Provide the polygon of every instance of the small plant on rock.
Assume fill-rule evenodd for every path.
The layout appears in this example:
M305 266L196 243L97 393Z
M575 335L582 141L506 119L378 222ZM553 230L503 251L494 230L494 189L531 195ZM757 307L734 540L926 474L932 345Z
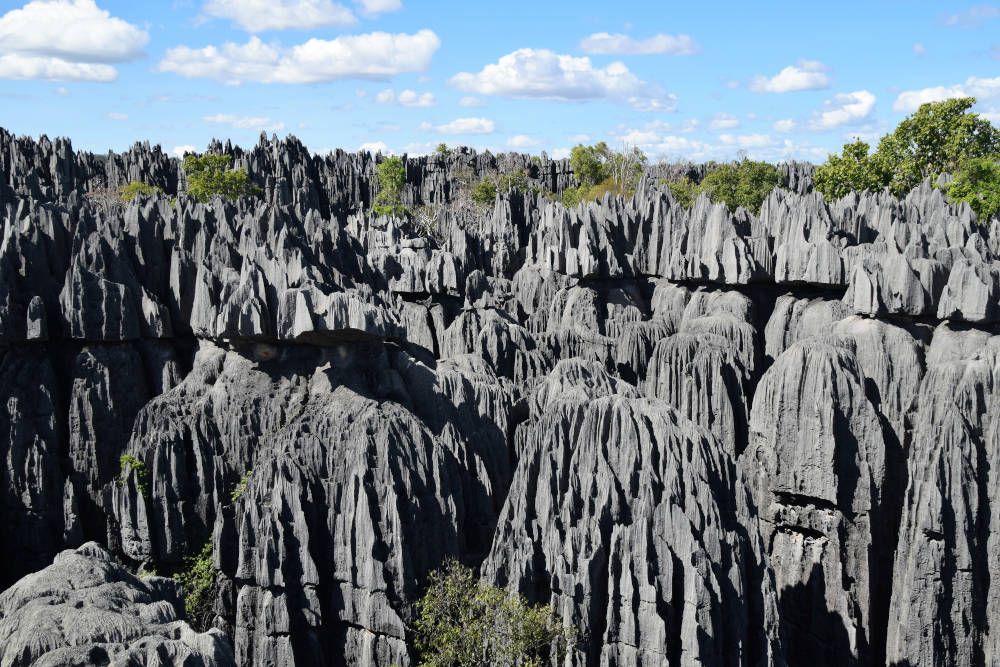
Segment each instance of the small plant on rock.
M162 194L162 189L154 185L141 181L136 180L130 182L119 189L119 195L122 201L129 202L140 196L145 197L152 196L158 194Z
M130 472L136 476L136 485L142 495L148 495L148 470L145 464L139 459L133 455L129 454L122 454L119 459L120 470L119 483L124 484Z
M186 569L176 574L174 578L182 588L185 601L185 610L188 622L197 630L201 631L207 629L211 624L214 614L214 601L217 575L214 565L214 550L210 539L198 553L187 557L185 561Z
M251 469L246 471L246 472L233 490L230 495L231 499L231 502L235 504L244 494L248 487L253 470Z

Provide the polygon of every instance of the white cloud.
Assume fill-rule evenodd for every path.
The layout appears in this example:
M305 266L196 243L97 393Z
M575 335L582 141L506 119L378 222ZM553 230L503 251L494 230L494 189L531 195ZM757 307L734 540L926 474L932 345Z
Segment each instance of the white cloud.
M400 73L421 71L427 68L441 41L431 30L422 30L413 34L376 32L367 34L343 36L330 40L312 39L287 49L276 45L266 44L254 35L246 44L226 43L220 47L210 46L199 49L181 46L169 49L159 64L160 71L173 72L188 78L208 78L235 85L248 81L264 83L313 83L350 78L384 79Z
M509 147L521 149L534 147L541 143L536 139L527 135L520 134L518 135L514 135L507 139L506 144Z
M739 127L740 123L737 117L731 114L719 112L714 116L710 123L710 127L713 129L731 129Z
M553 149L549 154L550 158L556 160L561 160L566 159L570 156L571 149L567 147L558 147Z
M402 6L401 0L354 0L356 5L360 6L362 12L367 15L372 16L399 10Z
M170 154L176 157L181 158L188 153L195 153L197 152L194 146L190 145L181 145L179 146L175 146L170 152Z
M364 152L366 151L374 155L378 153L387 154L389 153L388 147L383 141L376 141L374 142L366 142L361 144L359 148L359 152Z
M149 37L146 32L98 8L94 0L36 0L0 16L0 79L48 79L108 82L117 79L117 70L110 64L128 61L140 57Z
M581 41L579 47L584 52L593 54L640 55L660 54L675 55L691 55L697 53L699 49L698 45L690 36L682 34L678 35L658 34L645 39L635 39L623 34L610 34L606 32L601 32L590 35Z
M128 114L123 113L119 112L110 112L106 115L110 120L119 121L125 121L129 118Z
M222 113L203 117L203 121L207 123L228 125L237 129L251 129L267 131L281 131L284 127L284 123L272 121L269 117L247 116L239 116L232 114L223 114Z
M719 136L720 142L727 146L737 146L741 148L758 148L771 145L772 141L770 135L760 134L749 134L743 135L723 134Z
M603 68L593 66L589 58L563 55L544 49L523 48L503 56L495 63L487 65L478 73L462 72L452 77L450 83L462 90L479 94L566 101L604 99L629 103L634 108L645 111L670 111L676 106L676 96L666 94L638 78L622 62L614 62Z
M825 100L823 110L816 113L810 123L812 129L824 130L838 127L850 123L855 123L869 118L874 107L876 99L875 95L865 89L848 93L837 94L830 100Z
M430 92L418 93L412 90L403 90L398 95L391 89L386 89L376 94L375 101L380 104L397 104L407 107L430 107L434 105L435 101L434 95Z
M484 105L482 100L476 97L472 96L463 96L459 101L459 106L465 108L469 108L480 107Z
M793 131L796 127L796 122L792 119L781 119L773 123L773 129L778 132L785 133Z
M750 89L755 92L772 93L782 93L799 91L823 89L829 86L829 80L825 72L826 68L821 62L809 60L804 60L795 65L786 67L773 77L757 76L750 83Z
M944 23L951 26L960 26L969 27L978 25L1000 17L1000 7L992 5L978 5L961 12L951 15L945 16Z
M495 132L495 125L494 121L484 118L465 117L467 118L459 118L447 123L439 125L432 125L428 123L421 124L420 128L425 131L434 131L443 134L489 134Z
M918 56L922 56L926 54L926 49L925 45L921 42L917 42L912 45L912 50L914 54Z
M951 86L939 86L901 92L896 99L893 106L893 110L899 112L911 112L916 110L924 103L940 101L954 98L971 96L980 100L989 99L1000 94L1000 77L990 79L975 77L969 77L964 84L955 84Z
M311 29L331 25L350 25L357 21L349 9L330 0L208 0L202 10L204 16L229 19L248 32L254 33L272 30L299 29Z
M990 108L980 113L981 116L990 122L995 125L1000 126L1000 109L996 108Z

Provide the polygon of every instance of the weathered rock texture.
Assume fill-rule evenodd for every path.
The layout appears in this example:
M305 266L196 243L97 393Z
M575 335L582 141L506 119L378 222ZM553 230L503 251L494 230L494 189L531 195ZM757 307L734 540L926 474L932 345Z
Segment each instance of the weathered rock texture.
M980 221L926 183L899 200L886 193L855 193L831 203L812 191L809 165L784 165L789 187L772 192L759 212L732 211L703 197L686 211L659 182L664 176L703 176L700 166L652 168L634 196L565 208L548 196L576 183L567 161L461 152L407 160L404 202L433 211L432 234L406 220L372 216L375 157L342 153L312 157L297 140L266 139L248 151L220 144L263 190L261 199L198 204L183 196L186 181L177 161L145 144L107 157L75 152L67 140L16 138L0 130L0 525L0 584L0 664L70 664L412 665L415 609L430 572L452 557L476 567L485 580L551 606L580 632L567 665L993 665L1000 659L999 560L1000 504L1000 221ZM211 632L198 635L184 624L170 580L136 578L123 566L173 572L209 543L217 572ZM488 173L524 169L534 189L500 197L485 211L455 205L462 184ZM104 207L86 193L136 179L156 184L165 195Z

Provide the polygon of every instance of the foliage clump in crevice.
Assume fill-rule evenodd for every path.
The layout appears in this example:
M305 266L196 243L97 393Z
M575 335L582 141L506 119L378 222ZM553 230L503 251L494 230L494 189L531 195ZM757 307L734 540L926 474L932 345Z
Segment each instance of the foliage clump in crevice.
M575 642L576 630L559 619L550 606L530 604L525 598L480 581L472 570L455 561L449 561L439 570L431 574L429 586L423 598L417 603L418 617L415 625L417 649L421 655L421 667L450 667L454 665L501 666L559 664Z
M405 165L402 159L394 155L385 159L376 166L376 174L379 185L379 190L373 202L373 210L378 215L401 217L407 215L409 211L402 201L402 193L406 178Z
M181 587L184 599L186 618L190 625L198 631L206 630L210 626L215 615L214 611L217 577L217 572L214 565L214 549L210 539L197 554L192 554L185 559L185 569L175 574L174 578Z
M145 463L133 455L129 454L122 454L119 458L119 463L120 473L118 481L122 484L126 482L130 472L135 475L137 488L143 496L148 496L149 492L148 482L149 480L149 474Z
M777 167L769 163L745 158L734 162L719 164L710 164L703 179L697 184L688 177L661 182L669 187L677 203L687 208L691 207L699 195L706 194L713 202L725 204L732 212L741 207L757 215L768 195L776 188L786 185L786 179Z
M234 488L230 495L230 501L234 504L243 496L248 488L253 471L252 469L248 469Z
M162 194L163 190L157 186L138 180L134 180L119 188L119 196L123 202L130 202L134 200L138 197L147 197Z
M261 195L261 190L253 184L245 169L232 169L232 156L209 154L199 155L189 154L184 157L182 165L187 179L186 194L199 202L206 202L216 195L229 200L234 200L244 197L256 197Z

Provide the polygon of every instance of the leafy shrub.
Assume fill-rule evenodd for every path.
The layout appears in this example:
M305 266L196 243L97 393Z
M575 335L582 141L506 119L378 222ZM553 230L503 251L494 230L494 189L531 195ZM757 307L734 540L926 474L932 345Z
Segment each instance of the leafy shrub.
M188 556L185 560L186 569L176 574L174 578L182 588L185 599L185 610L188 622L197 630L201 631L207 629L210 625L214 616L214 598L216 583L216 571L214 565L214 551L210 539L197 554Z
M987 120L969 110L976 102L975 98L967 97L924 104L913 114L902 121L893 132L882 137L876 150L870 154L867 143L858 141L845 145L840 155L834 154L817 170L814 180L816 189L829 199L837 199L852 190L878 190L887 187L897 196L903 196L927 177L934 179L943 173L957 173L972 161L1000 156L1000 131Z
M439 154L447 154L449 151L447 144L442 142L436 146L435 152Z
M576 636L574 629L563 624L548 606L532 606L522 597L478 581L473 571L451 560L439 571L431 574L429 588L418 604L418 618L415 625L417 645L424 667L451 667L455 665L531 665L554 664L561 661Z
M577 187L564 189L562 201L567 206L574 206L582 201L599 200L606 194L628 197L633 194L645 168L647 161L645 154L636 147L614 152L604 141L592 146L577 145L572 150L569 158L571 167L579 183Z
M701 182L696 184L687 178L666 182L677 202L689 209L700 194L706 193L713 202L725 204L733 212L740 206L754 213L758 213L763 202L773 189L785 184L784 177L778 168L768 163L744 159L737 162L715 165L711 167Z
M232 156L226 155L218 155L206 154L201 156L189 154L184 157L183 168L187 178L187 194L199 202L205 202L217 195L227 199L236 199L248 196L260 196L260 190L250 180L244 169L231 169Z
M145 496L148 495L148 470L145 464L138 458L130 454L124 454L119 457L120 474L119 479L119 483L125 483L130 472L134 474L136 478L136 485L141 494Z
M403 204L401 198L402 190L405 183L405 166L401 158L393 156L384 160L376 166L376 173L379 184L379 191L374 200L373 210L377 215L394 216L403 216L409 211Z
M676 202L685 208L690 209L700 192L700 185L696 183L686 176L680 179L672 181L664 181L661 183L668 186Z
M883 165L875 156L869 154L869 146L865 141L857 140L843 146L842 154L831 154L824 165L818 167L814 174L814 187L823 194L825 198L832 200L841 198L853 190L862 191L878 191L885 187L891 179Z
M119 188L119 195L122 201L127 202L131 202L138 196L146 197L163 193L162 189L154 185L141 181L135 180Z
M612 151L604 141L589 147L581 144L572 148L569 158L570 165L576 178L580 185L586 187L593 186L605 180L609 176L608 167Z
M471 192L471 198L473 202L481 207L487 207L493 204L497 195L497 186L494 180L490 177L483 177L473 188Z
M253 471L252 469L246 471L244 475L230 494L231 502L235 504L246 491L248 487Z
M970 204L982 224L986 224L991 217L1000 215L1000 157L995 158L978 158L966 161L954 174L954 180L944 188L950 202L955 203L964 202Z
M699 186L713 201L725 204L731 211L740 206L756 214L760 209L763 202L772 190L783 185L786 181L778 168L768 163L745 159L734 163L723 164L709 171Z

